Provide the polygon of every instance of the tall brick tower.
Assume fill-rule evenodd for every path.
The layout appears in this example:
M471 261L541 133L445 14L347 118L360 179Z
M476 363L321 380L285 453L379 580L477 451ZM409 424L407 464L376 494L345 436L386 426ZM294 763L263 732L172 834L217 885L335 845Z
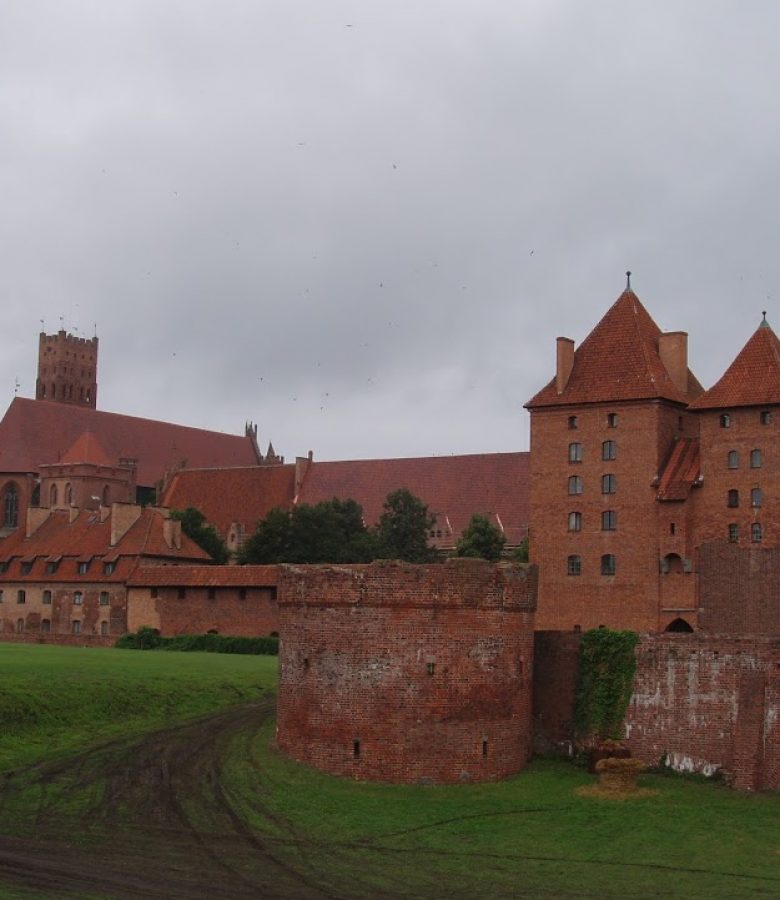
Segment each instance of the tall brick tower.
M36 387L36 399L43 399L96 409L98 340L97 336L90 339L76 337L61 328L56 334L50 335L41 332L39 338L39 354Z

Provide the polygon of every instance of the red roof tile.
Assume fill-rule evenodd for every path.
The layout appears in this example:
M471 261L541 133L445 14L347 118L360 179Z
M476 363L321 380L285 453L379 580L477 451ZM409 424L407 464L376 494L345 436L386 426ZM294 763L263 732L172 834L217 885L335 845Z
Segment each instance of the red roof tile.
M764 322L759 326L721 378L714 386L704 393L691 405L691 409L719 409L743 406L751 406L780 404L780 342L771 328Z
M192 467L255 465L258 461L252 440L247 436L239 436L42 400L34 400L18 397L13 400L0 424L0 472L37 472L40 465L59 463L84 432L91 432L103 448L108 459L117 464L121 458L136 458L138 462L137 480L140 485L151 486L162 477L166 470L184 461Z
M253 587L276 587L278 575L278 567L273 565L217 566L138 566L128 580L128 586L150 586Z
M700 474L700 457L698 440L682 438L677 441L669 458L660 476L657 497L661 501L674 501L687 499L689 493Z
M201 511L209 522L224 536L232 523L239 522L252 529L257 521L264 518L271 509L277 506L289 508L293 505L295 482L295 464L274 466L254 466L250 468L239 468L182 470L172 478L163 498L163 505L173 509L184 509L191 506Z
M530 473L529 454L525 452L438 457L328 462L312 462L304 479L298 502L312 504L335 497L355 500L362 506L366 523L370 525L378 522L387 494L405 487L422 500L437 517L437 526L457 539L474 513L486 514L501 525L510 544L517 544L525 537L529 518L529 491Z
M113 466L116 461L112 462L98 440L92 432L83 432L63 456L60 462L64 464L79 464L86 463L99 466Z
M702 392L702 387L688 369L688 391L684 393L674 384L661 361L658 348L661 331L632 290L625 290L575 352L573 369L563 393L557 394L555 378L525 405L529 408L561 405L646 399L666 399L687 404Z

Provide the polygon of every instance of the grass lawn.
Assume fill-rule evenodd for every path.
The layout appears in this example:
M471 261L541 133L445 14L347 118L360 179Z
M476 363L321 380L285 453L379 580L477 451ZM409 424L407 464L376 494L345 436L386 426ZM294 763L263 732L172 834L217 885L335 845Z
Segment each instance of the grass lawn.
M716 784L674 777L644 776L641 783L654 793L635 799L609 800L577 795L577 788L593 783L593 777L566 762L536 760L522 773L501 783L446 786L391 786L329 777L288 760L273 747L273 707L254 719L242 709L216 731L218 747L206 740L193 751L204 724L168 745L165 732L143 739L140 734L223 706L261 698L275 686L277 658L0 645L0 771L52 755L62 756L100 740L130 732L130 740L83 756L71 772L14 776L4 812L45 809L56 831L80 835L68 851L105 859L104 851L123 844L165 874L177 859L173 825L181 824L194 850L185 860L197 860L205 897L211 884L260 885L252 896L370 898L651 897L703 898L780 897L780 794L742 795ZM164 781L146 778L147 767L127 782L121 771L144 753L150 766L168 753ZM107 795L118 798L110 830L100 821ZM48 896L24 892L10 876L2 897ZM158 815L160 828L152 834L141 808ZM213 862L201 855L219 836L222 842ZM169 796L145 790L152 783L168 785Z

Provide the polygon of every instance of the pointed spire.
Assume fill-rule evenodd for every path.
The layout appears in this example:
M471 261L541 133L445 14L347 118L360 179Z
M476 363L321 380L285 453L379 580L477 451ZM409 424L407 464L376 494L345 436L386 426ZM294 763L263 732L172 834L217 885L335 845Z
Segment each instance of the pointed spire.
M627 270L625 274L627 279L626 290L628 292L632 292L630 280L632 274L630 270Z
M766 328L770 328L770 326L766 318L766 311L765 309L762 313L763 318L761 324L760 322L760 327Z

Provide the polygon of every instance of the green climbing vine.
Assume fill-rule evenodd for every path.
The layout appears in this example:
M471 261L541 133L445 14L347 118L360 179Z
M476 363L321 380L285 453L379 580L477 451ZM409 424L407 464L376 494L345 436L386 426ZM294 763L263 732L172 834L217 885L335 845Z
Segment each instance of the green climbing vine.
M583 740L592 736L600 740L620 738L623 721L633 688L636 666L635 649L639 636L633 631L615 631L601 628L591 630L583 634L580 646L579 669L575 703L575 729L579 739Z

